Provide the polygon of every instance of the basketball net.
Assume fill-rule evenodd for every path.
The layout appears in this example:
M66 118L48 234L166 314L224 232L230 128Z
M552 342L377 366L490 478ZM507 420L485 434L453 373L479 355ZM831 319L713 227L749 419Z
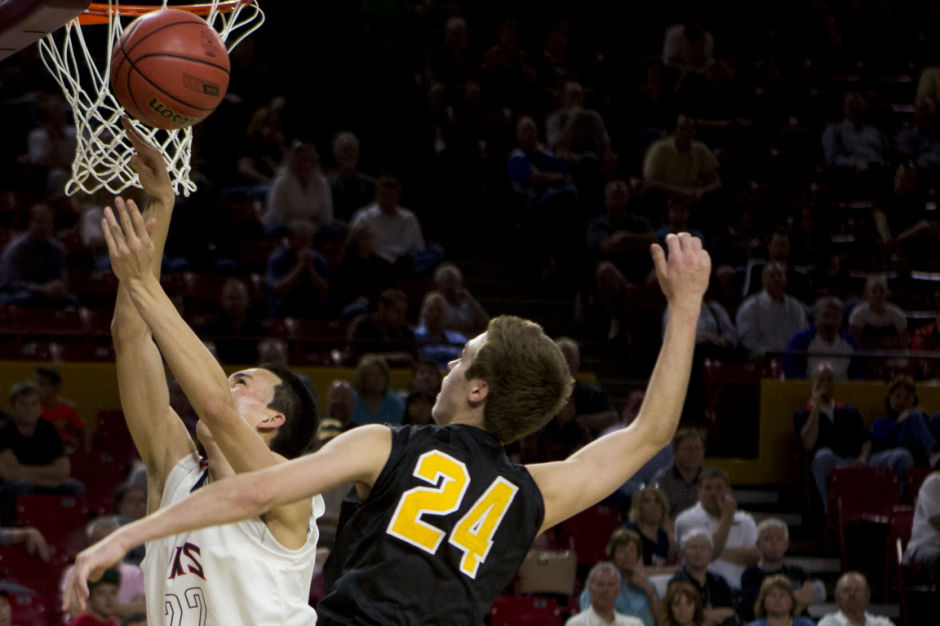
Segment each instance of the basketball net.
M130 166L133 148L120 122L124 111L110 90L111 51L123 32L122 15L129 24L130 18L141 14L139 5L121 7L120 2L109 0L100 4L106 15L88 19L87 14L69 21L62 29L47 35L39 41L40 55L46 67L60 86L72 109L77 146L70 177L65 186L65 194L70 195L80 192L91 194L103 188L117 195L130 186L140 187L138 176ZM210 0L199 6L168 6L168 0L163 0L162 4L146 7L155 10L167 8L187 10L202 15L209 24L218 31L229 52L264 22L264 16L255 0L224 1ZM146 126L131 118L134 127L163 154L175 193L189 196L197 187L190 178L191 169L192 128L161 130ZM88 49L82 30L83 22L87 26L91 23L107 24L106 54L100 66Z

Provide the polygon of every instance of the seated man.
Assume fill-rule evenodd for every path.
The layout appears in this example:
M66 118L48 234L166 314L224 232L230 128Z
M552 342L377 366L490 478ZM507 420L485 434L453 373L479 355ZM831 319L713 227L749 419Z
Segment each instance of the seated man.
M89 597L87 610L79 614L68 622L68 626L118 626L116 615L118 592L121 582L121 573L116 569L107 569L98 580L89 582Z
M5 516L13 513L14 498L18 495L39 494L66 495L80 497L85 496L85 487L81 482L70 478L70 464L57 431L51 423L41 418L40 388L32 381L24 381L13 385L9 393L11 407L10 420L0 431L0 478L3 482L4 508Z
M671 192L683 193L697 200L706 194L721 188L721 181L718 174L718 162L711 150L703 143L695 140L696 125L692 116L681 113L677 116L674 134L663 138L650 145L645 154L643 164L643 177L647 186Z
M886 617L872 615L867 612L870 598L870 590L867 580L863 574L855 571L850 571L843 574L838 580L835 592L836 604L839 611L825 615L819 622L817 626L894 626L893 622Z
M405 275L409 275L413 271L419 271L426 266L440 260L439 252L427 250L419 221L413 212L400 206L401 194L401 186L394 177L384 176L377 180L375 202L358 210L353 216L349 227L353 229L362 224L368 225L373 235L374 250L376 254L396 267ZM425 253L426 258L418 259L419 253Z
M763 356L767 352L783 352L789 340L796 334L808 328L808 324L802 303L786 293L787 279L785 268L778 262L771 261L766 264L762 272L762 290L756 294L745 299L738 308L735 321L741 343L751 354Z
M685 582L691 584L700 592L705 611L705 617L708 624L732 625L737 623L733 602L732 591L724 577L707 570L714 554L712 534L704 528L692 528L679 540L679 550L683 566L670 581L670 585L677 582Z
M843 111L844 117L842 121L830 124L823 130L822 141L826 164L835 171L845 174L855 174L862 175L869 174L874 170L883 170L888 161L888 144L886 138L876 127L863 123L868 107L864 95L860 92L854 91L846 94L843 103Z
M871 436L865 427L861 415L855 407L846 403L837 403L834 398L835 376L833 368L824 361L814 371L812 379L812 396L806 408L797 410L793 416L795 430L800 436L803 448L812 457L810 467L818 491L825 507L827 503L829 474L833 468L855 465L867 465L879 467L893 467L898 474L899 483L903 483L904 473L914 462L910 452L903 448L891 448L873 454Z
M786 344L786 354L783 360L784 373L787 378L806 378L821 361L826 361L831 365L838 381L843 381L860 377L858 363L849 357L840 357L835 354L851 355L855 353L858 347L854 337L842 324L843 309L841 301L837 297L828 296L817 299L815 306L815 324L793 336ZM805 351L811 354L792 354ZM811 353L821 353L818 357Z
M705 468L701 474L698 486L698 503L677 516L675 524L675 536L682 537L693 529L703 528L711 533L715 558L708 566L709 571L720 574L735 591L741 588L741 575L746 567L758 563L759 553L755 546L757 538L756 524L750 514L737 510L737 504L731 495L729 478L723 470L716 468Z
M940 586L940 472L935 471L928 475L922 484L917 496L911 536L904 554L904 563L922 563L925 567L935 586Z
M12 239L0 254L0 301L9 304L31 306L60 306L74 302L74 298L68 291L68 276L65 247L55 236L55 213L49 205L37 204L30 209L30 218L26 232Z
M658 472L651 481L667 495L670 515L673 519L680 513L694 506L698 501L698 486L702 473L705 455L705 441L700 431L693 428L684 427L678 430L672 442L674 463Z
M616 600L620 591L621 583L620 573L614 565L608 562L600 562L590 570L587 580L587 590L590 594L591 605L581 611L566 622L566 626L590 626L594 624L607 624L613 626L642 626L643 622L637 618L624 615L615 611Z
M797 613L803 610L809 605L824 602L826 597L825 585L819 580L810 580L803 569L798 566L783 564L783 558L789 546L788 526L782 521L775 518L769 518L762 521L757 527L758 532L757 547L760 553L760 559L757 564L747 568L742 575L740 611L743 617L748 620L754 620L755 603L760 595L762 582L772 575L783 575L792 583L794 595L798 604Z
M445 298L446 308L446 329L459 332L468 337L474 336L485 330L490 318L478 301L465 286L462 273L458 267L451 263L443 263L434 271L434 288Z
M403 291L396 289L386 289L380 294L376 312L359 315L353 320L348 329L348 344L346 354L347 362L351 365L357 363L362 356L367 353L378 354L384 357L390 366L397 367L409 366L414 362L417 346L414 333L406 322L408 303L407 295Z
M41 410L41 417L51 423L56 427L67 453L73 452L80 449L91 449L91 432L86 429L74 403L61 396L62 379L58 369L50 367L37 367L36 372L36 381L40 388L42 405Z

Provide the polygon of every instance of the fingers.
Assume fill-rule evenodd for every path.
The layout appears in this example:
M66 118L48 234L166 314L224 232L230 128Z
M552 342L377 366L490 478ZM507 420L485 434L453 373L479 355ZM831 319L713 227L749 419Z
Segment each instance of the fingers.
M105 207L105 216L102 220L102 229L109 251L109 255L113 256L122 252L122 246L124 246L124 237L120 226L117 222L111 207Z
M657 274L663 274L666 270L667 262L664 250L659 244L653 243L650 247L651 254ZM673 235L667 235L667 243L669 238Z
M119 198L115 198L115 204L118 211L118 215L125 240L129 244L133 243L133 242L136 237L136 231L129 211L124 201Z
M130 213L130 220L133 226L134 232L137 237L145 240L149 232L145 222L136 204L133 200L127 200L128 208L127 213Z
M134 147L136 151L140 152L147 149L152 149L152 147L140 134L138 130L133 125L128 116L125 115L121 117L121 122L126 132L128 138Z

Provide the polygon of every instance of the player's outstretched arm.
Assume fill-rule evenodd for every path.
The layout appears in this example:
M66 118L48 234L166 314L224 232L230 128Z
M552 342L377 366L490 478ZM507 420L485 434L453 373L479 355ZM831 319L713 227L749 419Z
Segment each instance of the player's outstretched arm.
M527 466L539 487L545 502L544 530L598 502L613 492L660 450L671 441L679 420L687 388L695 342L697 321L710 272L710 257L702 248L700 239L684 234L667 236L668 261L661 247L653 243L651 249L659 283L668 301L670 310L662 347L652 373L646 395L637 417L630 426L598 439L563 461Z
M169 365L194 409L209 428L227 460L237 472L257 470L281 462L245 420L241 419L231 393L227 377L219 364L180 315L150 270L155 249L143 219L134 203L115 200L117 215L110 209L106 209L103 227L114 273L118 276L153 335Z
M116 367L122 409L130 432L147 470L148 482L148 510L155 510L159 505L166 475L179 459L196 449L184 426L169 404L169 395L162 359L146 324L139 314L124 284L120 282L111 327L116 356ZM141 185L151 198L144 219L149 222L154 254L149 271L159 280L162 255L170 224L175 198L162 155L138 134L126 117L121 120L135 151L129 162L138 175Z
M187 498L121 528L79 554L67 584L63 607L83 610L88 596L87 581L98 579L106 569L123 559L128 549L143 542L200 528L229 523L262 515L267 511L290 502L308 500L314 495L351 481L370 489L381 472L391 451L391 431L384 425L368 425L353 429L336 437L317 452L255 472L239 474L200 488Z

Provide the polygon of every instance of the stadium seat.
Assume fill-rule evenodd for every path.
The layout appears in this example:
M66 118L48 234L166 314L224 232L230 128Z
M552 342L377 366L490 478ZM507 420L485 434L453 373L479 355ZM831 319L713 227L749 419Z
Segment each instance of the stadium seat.
M17 524L33 526L40 530L50 546L56 558L67 559L75 556L86 544L84 528L89 519L88 509L84 499L65 496L43 495L17 496Z
M39 595L15 594L10 597L12 616L11 624L14 626L48 626L51 622L48 616L42 599Z
M556 601L550 598L517 596L499 596L490 609L490 626L562 626L562 620L561 611Z
M828 494L828 511L827 526L830 532L835 531L838 536L843 569L847 567L846 558L848 554L845 530L847 526L862 523L885 525L889 523L892 507L900 503L900 495L895 472L889 468L853 466L833 469L830 475L830 486Z
M137 453L121 410L101 410L97 416L97 426L93 440L93 450L110 453L120 462L126 462Z
M71 471L72 477L82 482L86 487L86 499L89 510L99 513L105 513L111 509L114 489L123 481L128 469L126 461L116 459L114 455L108 452L96 451L87 452L77 451L70 455Z
M558 545L571 547L576 551L578 565L591 565L602 560L606 560L605 548L612 533L621 524L621 515L619 509L614 506L600 504L589 508L575 516L561 523L558 533Z

